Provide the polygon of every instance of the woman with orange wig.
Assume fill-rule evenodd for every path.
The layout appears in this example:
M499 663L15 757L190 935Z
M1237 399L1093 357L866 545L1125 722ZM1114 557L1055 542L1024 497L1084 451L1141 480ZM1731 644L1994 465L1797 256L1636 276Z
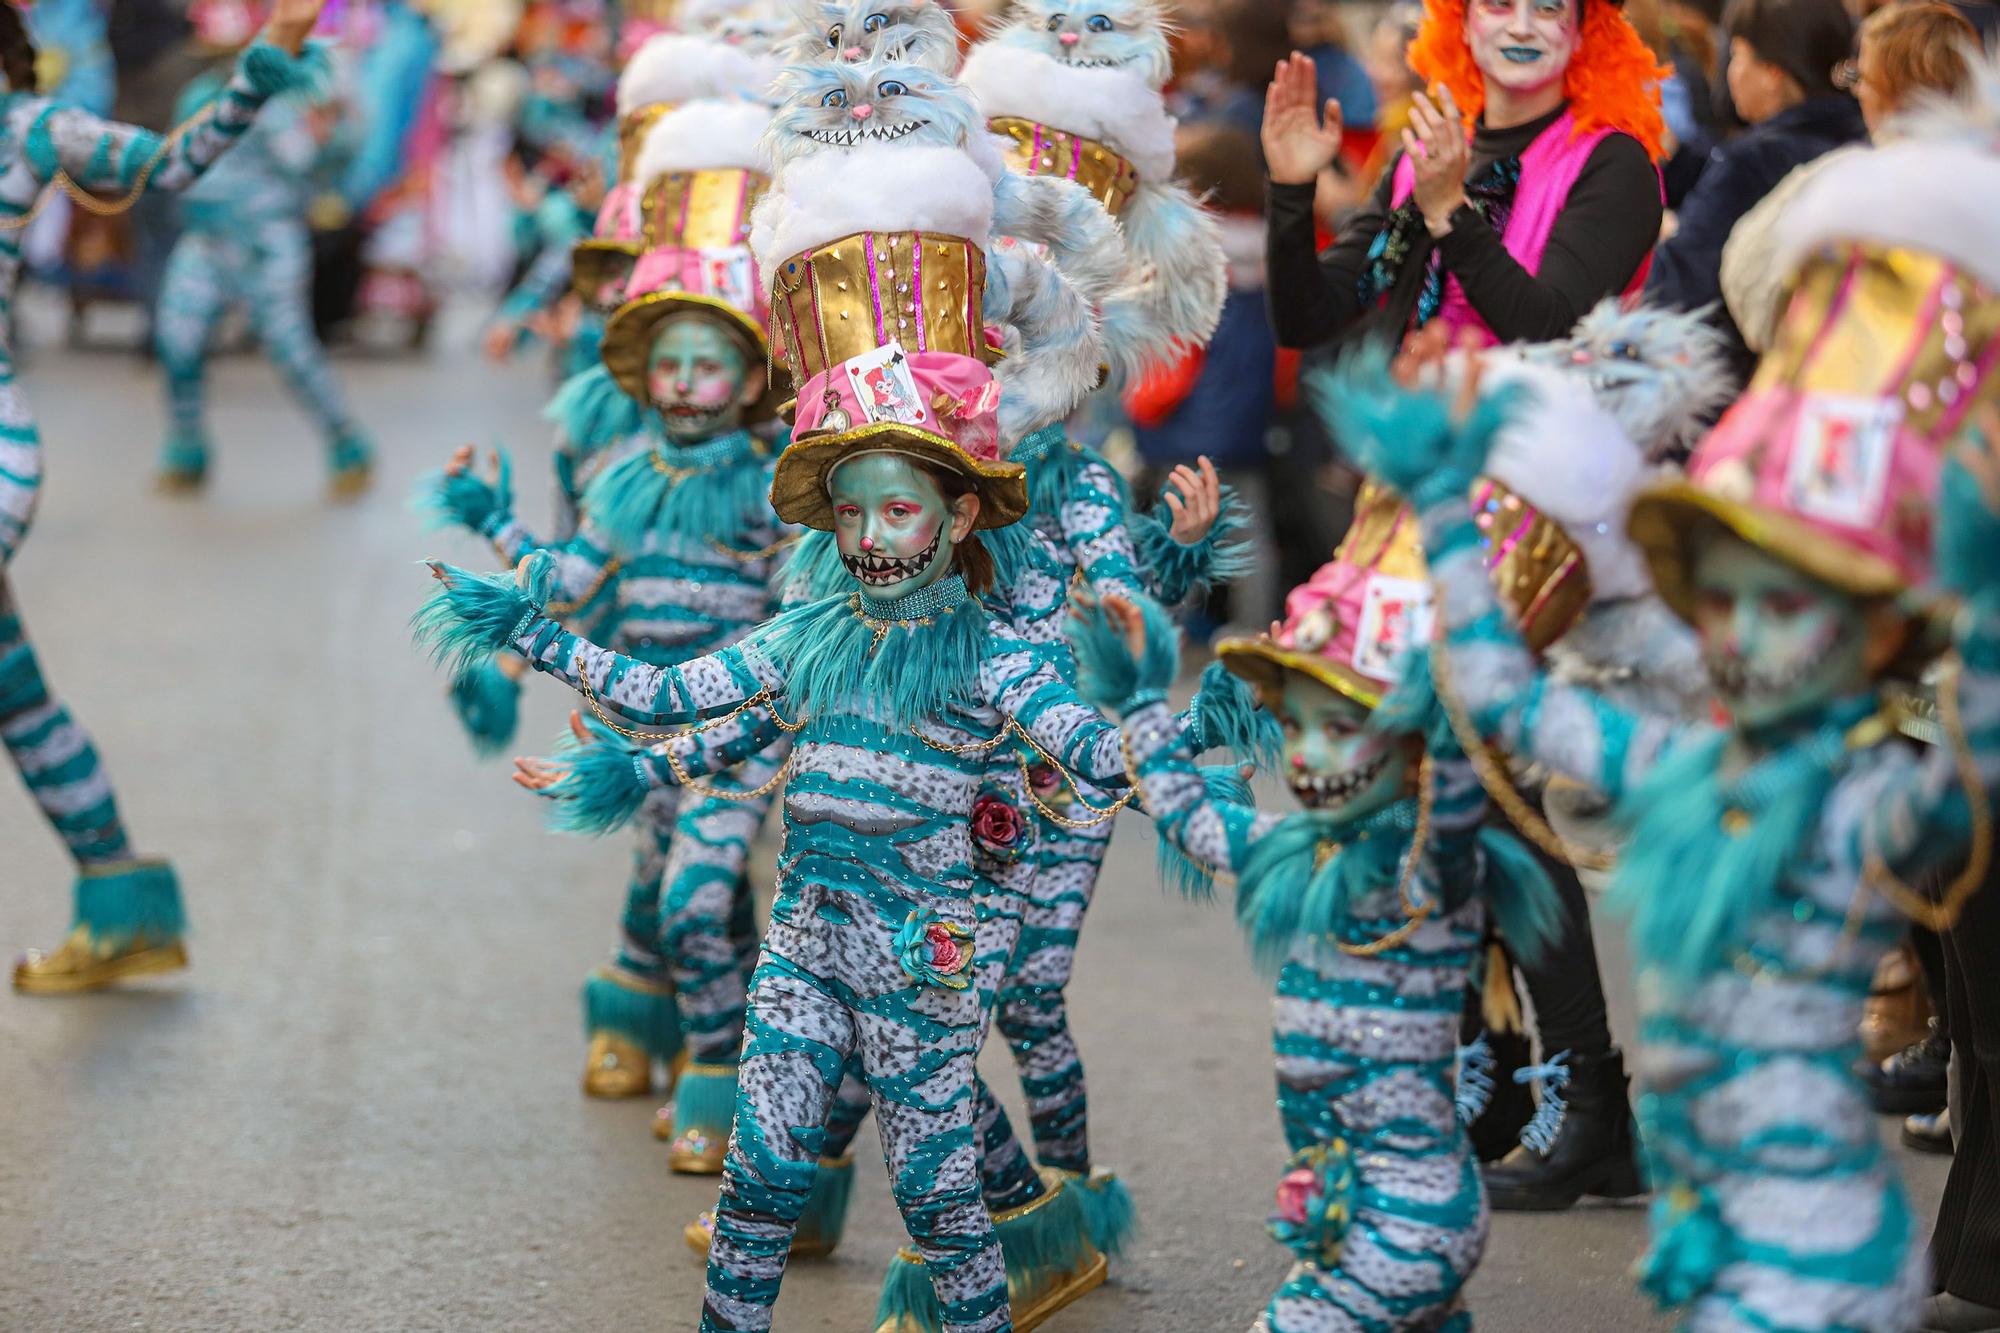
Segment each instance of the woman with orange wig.
M1598 300L1642 285L1661 219L1659 65L1612 0L1426 0L1424 18L1408 58L1429 89L1415 97L1402 153L1325 253L1316 254L1311 211L1314 181L1341 147L1339 103L1318 104L1311 61L1296 53L1279 64L1267 93L1262 135L1271 185L1267 253L1273 319L1280 344L1304 348L1365 333L1396 339L1435 320L1495 342L1549 339L1564 334Z

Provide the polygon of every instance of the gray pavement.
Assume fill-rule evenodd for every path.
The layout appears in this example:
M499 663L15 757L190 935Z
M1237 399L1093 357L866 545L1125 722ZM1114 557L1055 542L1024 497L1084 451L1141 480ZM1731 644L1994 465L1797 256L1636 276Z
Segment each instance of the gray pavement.
M430 360L346 360L341 370L384 455L375 493L352 509L325 503L319 449L261 361L236 358L215 372L216 475L205 497L173 502L148 492L163 409L151 369L119 355L42 352L24 376L50 443L45 504L13 577L49 677L99 739L140 843L177 860L195 929L190 973L72 1000L0 998L0 1330L684 1330L696 1325L702 1274L678 1235L714 1185L671 1175L648 1131L652 1103L594 1104L581 1097L577 985L611 940L627 849L544 833L535 803L471 756L443 702L439 676L410 650L405 620L427 590L419 556L481 557L466 540L422 534L404 504L414 477L462 441L511 443L528 514L545 514L544 376L530 364L502 372L474 361L460 319ZM1167 900L1153 882L1151 831L1126 819L1081 954L1073 1006L1089 1072L1097 1157L1127 1174L1146 1230L1108 1287L1046 1324L1049 1333L1229 1333L1246 1328L1287 1266L1261 1228L1281 1160L1267 1038L1268 997L1223 911ZM1642 1241L1643 1209L1595 1207L1556 1217L1501 1217L1470 1294L1480 1327L1500 1333L1655 1328L1626 1275ZM866 1333L881 1272L901 1237L878 1162L863 1154L848 1240L835 1260L794 1266L779 1307L779 1330ZM0 789L0 951L56 943L67 918L67 863L22 793ZM525 743L540 747L571 705L568 695L540 681L526 707ZM1630 979L1614 934L1602 930L1618 1026L1630 1031ZM1934 1207L1942 1165L1906 1158L1921 1213ZM1016 1089L1002 1049L985 1062L994 1087Z

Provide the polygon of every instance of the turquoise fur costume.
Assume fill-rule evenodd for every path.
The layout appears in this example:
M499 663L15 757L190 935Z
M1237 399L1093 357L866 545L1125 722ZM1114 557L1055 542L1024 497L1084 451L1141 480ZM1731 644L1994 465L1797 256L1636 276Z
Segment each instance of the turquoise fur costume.
M0 572L0 736L38 804L80 867L74 924L101 945L177 941L183 925L175 875L165 863L134 860L128 835L93 745L44 681L5 574ZM245 52L206 120L170 142L144 129L103 120L28 92L8 91L0 100L0 219L13 224L28 214L60 170L86 189L121 197L140 183L159 192L185 190L242 137L266 100L308 79L319 57L294 58L261 41ZM11 563L30 527L42 475L41 444L32 414L14 378L11 349L0 340L0 564ZM22 230L16 225L0 230L0 299L11 309L19 273Z
M1016 1060L1030 1109L1036 1152L1043 1165L1086 1176L1090 1175L1086 1079L1069 1023L1066 994L1077 944L1115 824L1103 811L1113 800L1099 791L1072 789L1039 765L1035 844L1037 871L1021 941L1002 987L997 1022ZM1030 511L1025 523L1033 528L1043 558L1025 563L1012 619L1024 637L1045 646L1067 677L1072 669L1062 637L1071 583L1080 578L1096 593L1151 594L1166 604L1178 603L1205 578L1226 579L1241 571L1229 541L1241 519L1230 505L1202 543L1182 548L1156 519L1133 514L1125 482L1103 458L1067 436L1060 422L1026 436L1009 456L1028 467Z
M1429 837L1413 849L1420 799L1411 796L1350 822L1308 811L1279 816L1211 792L1158 701L1129 709L1124 723L1136 780L1163 839L1200 865L1238 878L1237 916L1261 962L1278 971L1274 1012L1280 1117L1291 1158L1271 1230L1300 1260L1255 1327L1262 1333L1342 1333L1349 1330L1471 1329L1461 1290L1484 1249L1488 1220L1477 1168L1454 1106L1459 1016L1478 968L1487 913L1499 914L1529 948L1545 933L1554 911L1550 886L1529 854L1508 835L1479 828L1486 801L1471 766L1444 735L1434 700L1383 728L1426 732L1431 754Z
M168 481L191 485L205 479L210 442L204 418L210 339L225 310L233 305L243 308L263 349L291 393L320 429L332 475L352 481L365 477L372 453L351 413L316 334L311 314L312 242L306 218L324 148L308 120L311 91L282 99L260 117L239 148L184 196L181 209L184 230L167 263L158 300L155 341L167 382L172 428L162 452L161 469ZM182 101L191 112L205 101L198 93Z
M979 989L972 984L979 910L970 817L993 751L1018 727L1069 769L1103 786L1122 780L1116 732L1073 694L1031 646L992 620L955 575L904 599L876 604L853 592L790 610L737 646L675 668L655 669L576 639L511 586L459 576L424 616L441 648L516 645L542 670L579 684L644 725L722 715L769 701L794 733L778 900L755 980L730 1154L711 1256L705 1330L767 1329L794 1227L811 1191L831 1103L849 1055L858 1052L874 1101L895 1192L949 1331L1009 1328L1005 1274L974 1166L973 1062L981 1026ZM682 735L664 747L677 782L697 778L734 736L728 725Z
M673 666L733 644L771 614L790 532L772 514L768 499L774 450L745 430L695 444L674 445L652 424L637 445L597 475L585 495L583 520L574 538L550 551L555 606L574 623L648 666ZM768 809L770 781L785 761L782 740L706 786L721 795L685 796L674 786L654 791L635 812L638 839L613 961L592 973L583 990L586 1033L615 1032L664 1062L685 1046L693 1065L677 1087L677 1131L718 1146L727 1135L734 1067L742 1043L749 908L745 870L751 842ZM464 475L434 479L427 502L487 537L508 566L544 546L509 512L506 491Z
M1902 919L1863 883L1863 867L1875 856L1906 881L1945 867L1965 848L1971 815L1945 747L1921 758L1867 724L1877 706L1868 694L1833 701L1738 772L1723 763L1727 731L1633 709L1544 673L1495 599L1464 494L1496 422L1485 405L1466 426L1449 426L1441 402L1397 403L1351 390L1344 432L1413 497L1440 597L1443 660L1474 725L1509 751L1604 792L1632 836L1612 888L1632 916L1640 973L1639 1116L1655 1188L1652 1246L1640 1264L1641 1286L1697 1329L1777 1328L1898 1333L1911 1327L1928 1284L1915 1223L1856 1066L1859 1018L1875 964L1899 935ZM1989 570L1999 528L1961 467L1947 463L1938 548L1944 583L1967 599L1957 626L1958 692L1969 750L1987 784L2000 777L2000 606Z

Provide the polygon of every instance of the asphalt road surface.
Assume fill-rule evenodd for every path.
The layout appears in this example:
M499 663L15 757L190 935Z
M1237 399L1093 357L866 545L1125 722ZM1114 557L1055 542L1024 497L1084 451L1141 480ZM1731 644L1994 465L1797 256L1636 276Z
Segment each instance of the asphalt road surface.
M148 488L164 410L154 370L121 354L42 351L24 373L49 446L45 502L13 577L49 677L100 741L139 844L177 861L193 924L191 972L98 996L0 1001L0 1330L687 1330L697 1324L702 1275L679 1230L715 1194L712 1181L671 1176L649 1132L651 1101L604 1104L581 1097L577 986L612 938L627 847L545 833L535 802L471 755L405 625L428 587L419 557L483 558L467 539L423 533L405 505L414 478L461 442L512 444L526 513L544 515L546 376L532 363L501 371L474 360L465 318L443 326L430 359L344 359L340 370L383 455L374 493L352 508L326 502L320 448L259 358L232 358L213 372L215 471L207 495L170 501ZM1096 1156L1127 1175L1145 1230L1107 1286L1049 1322L1049 1333L1233 1333L1246 1328L1288 1266L1262 1229L1281 1161L1267 1034L1269 995L1223 911L1168 900L1153 881L1151 830L1126 818L1088 927L1072 997L1089 1079ZM1480 1328L1500 1333L1657 1329L1627 1275L1643 1239L1642 1207L1593 1207L1551 1217L1501 1216L1469 1294ZM847 1240L833 1261L795 1264L778 1307L778 1330L867 1333L882 1269L902 1237L878 1163L863 1152ZM0 789L0 950L54 945L68 919L67 861L23 794ZM527 702L523 743L545 745L573 700L539 679ZM1601 929L1617 1026L1630 1031L1630 979L1614 930ZM1922 1214L1934 1207L1942 1166L1905 1157ZM984 1065L995 1089L1016 1091L1007 1055L995 1044Z

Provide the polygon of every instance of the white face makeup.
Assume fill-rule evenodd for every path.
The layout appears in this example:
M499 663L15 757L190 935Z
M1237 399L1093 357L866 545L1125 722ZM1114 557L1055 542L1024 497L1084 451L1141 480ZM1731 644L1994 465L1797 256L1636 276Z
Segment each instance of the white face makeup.
M1496 86L1515 94L1532 93L1561 82L1578 43L1580 4L1588 0L1469 0L1466 18L1466 42L1489 87Z

